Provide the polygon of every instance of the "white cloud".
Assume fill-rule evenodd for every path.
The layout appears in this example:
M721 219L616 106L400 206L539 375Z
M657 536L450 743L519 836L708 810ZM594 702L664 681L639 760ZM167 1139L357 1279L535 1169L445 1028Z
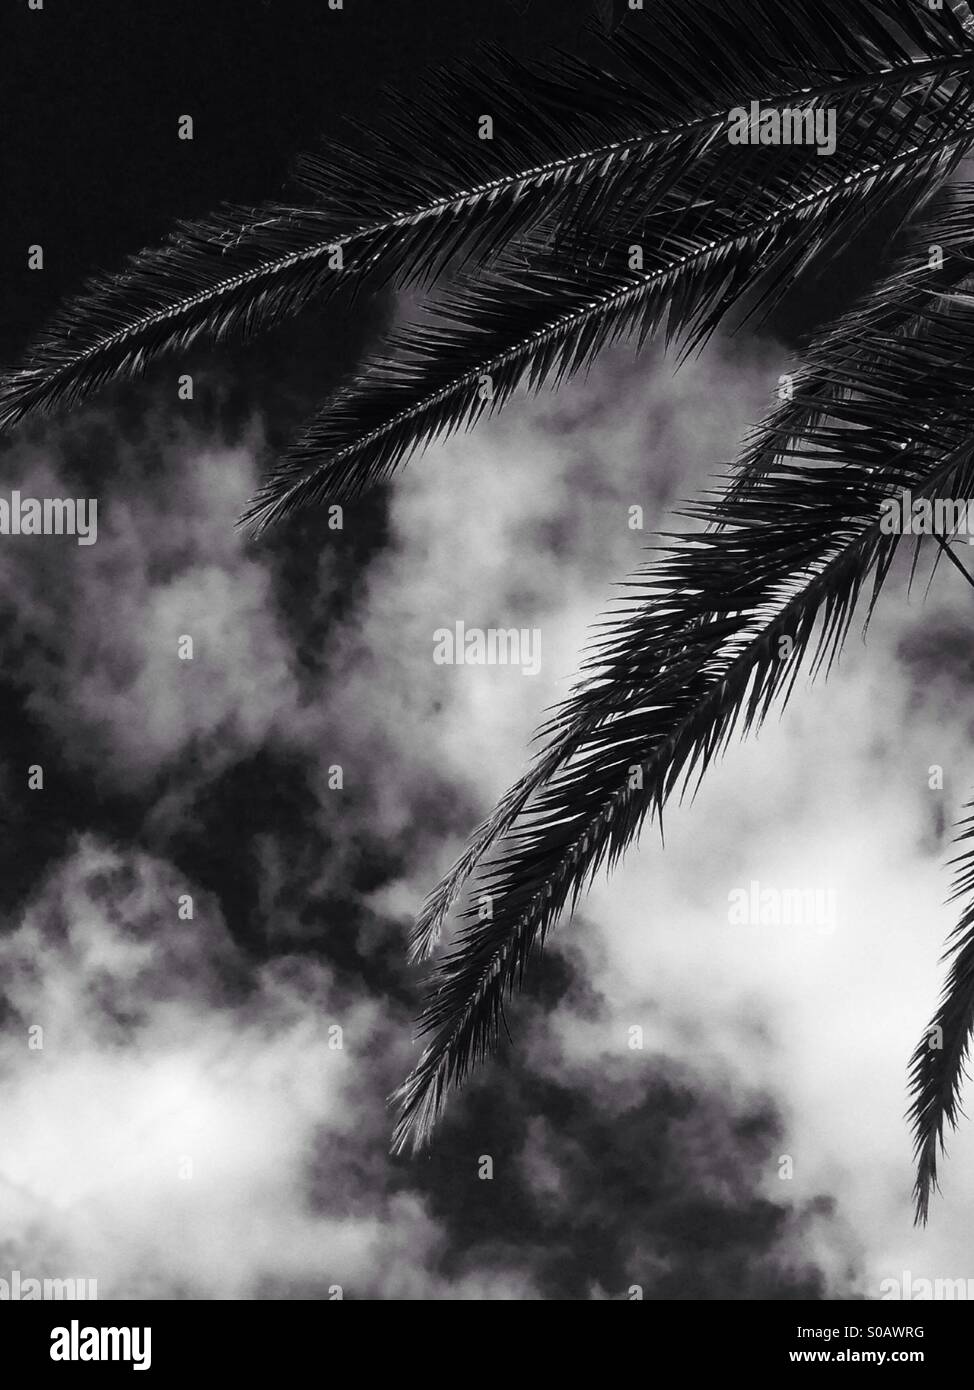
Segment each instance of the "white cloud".
M248 555L235 522L256 478L254 448L206 448L187 434L159 444L164 480L147 478L133 446L118 444L120 475L109 480L101 500L98 544L80 549L66 538L22 538L0 548L0 578L23 650L21 677L31 690L27 708L59 737L66 756L110 789L136 790L193 741L200 761L212 771L241 751L259 747L273 729L286 730L297 721L300 702L290 651L276 619L269 572L259 556ZM57 447L52 444L18 458L26 479L39 497L65 489ZM193 638L193 660L180 659L180 637Z
M0 965L10 1012L0 1048L5 1120L0 1141L0 1251L24 1275L97 1279L99 1297L253 1298L341 1286L345 1297L438 1297L447 1289L434 1270L445 1237L417 1195L368 1187L367 1210L357 1186L357 1168L373 1148L383 1153L388 1142L375 1055L407 1059L403 1032L377 1002L340 990L328 968L307 958L261 967L249 987L235 995L226 985L235 955L212 902L199 895L195 920L179 922L175 902L187 886L170 865L145 856L124 854L86 838L41 888L19 927L0 941ZM456 1282L450 1297L531 1296L528 1279L495 1271ZM28 1039L40 1024L43 1047L28 1049Z

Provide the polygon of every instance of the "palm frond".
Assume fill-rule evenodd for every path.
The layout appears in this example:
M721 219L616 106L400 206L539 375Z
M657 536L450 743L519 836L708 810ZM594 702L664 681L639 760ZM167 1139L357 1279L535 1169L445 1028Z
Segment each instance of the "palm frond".
M928 321L931 296L951 290L974 275L974 240L971 229L974 210L968 205L969 188L949 187L928 221L910 227L911 250L848 311L816 333L806 347L805 359L791 373L790 390L762 422L751 430L734 469L737 475L730 494L747 489L750 479L773 465L782 453L810 422L821 416L829 400L855 380L859 362L871 341L888 336L921 337ZM935 246L943 255L939 266L929 260ZM845 377L837 370L842 364L848 367Z
M0 427L10 427L34 412L76 402L113 380L136 376L158 357L236 334L251 336L372 274L404 284L427 280L458 259L488 259L544 219L560 218L566 236L644 216L655 194L672 186L677 168L696 165L733 107L752 98L767 104L887 102L892 113L900 101L926 85L948 93L974 65L974 45L951 10L928 15L907 0L820 0L821 24L810 29L801 0L703 0L690 11L668 1L650 8L651 42L623 32L606 41L608 58L624 65L624 75L568 59L562 72L529 69L493 54L484 71L434 75L425 103L396 103L391 119L356 143L301 160L297 179L319 201L308 207L274 202L256 209L227 207L208 219L181 223L166 245L139 253L120 273L95 279L81 296L63 308L17 369L0 381ZM495 139L476 139L477 110L495 120ZM715 186L726 196L730 175Z
M566 212L575 185L601 183L608 189L633 176L639 160L651 160L655 151L700 136L697 128L661 132L646 101L632 84L593 69L586 75L588 98L582 110L554 119L544 108L544 93L556 83L496 54L480 73L433 73L426 99L403 111L393 95L386 127L363 132L364 146L335 143L327 153L297 160L295 182L316 201L305 206L273 201L256 208L227 206L206 219L180 222L164 245L139 252L120 272L94 278L79 297L65 305L28 353L22 367L0 382L0 427L9 427L35 411L75 403L114 379L138 376L156 357L185 351L199 340L220 343L232 335L249 338L331 295L356 288L362 277L374 271L376 284L423 282L456 258L486 258L540 218ZM500 128L499 139L479 141L475 111L488 110Z
M803 439L826 418L834 404L851 396L866 364L875 369L887 358L892 342L921 340L940 297L974 276L974 186L947 187L933 205L928 218L911 230L908 244L885 276L833 325L825 325L807 344L805 362L795 374L793 399L780 401L746 442L723 502L708 518L717 532L730 523L728 507L747 495L755 479L765 474L797 448L804 457ZM538 734L548 742L532 768L513 786L472 837L462 856L429 896L410 939L411 957L420 960L430 953L466 880L502 834L506 834L527 802L578 749L584 736L601 723L614 708L646 697L656 673L651 670L647 679L637 636L634 641L611 653L601 646L583 662L582 670L596 670L596 680L583 680ZM723 610L725 574L720 571L713 580L717 609L706 607L707 588L699 597L693 613L681 610L671 626L678 647L690 626L702 626ZM930 247L940 246L944 257L942 266L930 260Z
M739 151L726 143L717 147L716 162L699 157L683 173L678 189L657 190L640 270L629 269L627 240L588 237L569 259L553 225L531 240L520 239L493 267L464 277L429 306L425 320L395 331L381 351L367 359L352 382L321 410L276 464L242 518L257 532L302 505L346 501L388 476L419 447L501 409L521 385L556 385L589 364L608 342L633 334L638 346L664 325L667 338L685 337L687 351L703 342L725 316L748 296L758 296L765 313L799 276L817 271L867 223L897 204L900 219L931 195L974 137L974 88L934 94L922 83L910 102L883 103L879 113L858 113L856 140L825 169L805 152L786 150L780 159L752 163L748 189L729 192L726 208L719 200L727 165L740 168ZM687 209L703 203L708 211L688 227Z
M648 815L658 820L673 790L701 777L735 732L758 727L774 702L785 704L805 660L814 674L834 661L871 575L870 612L887 575L900 539L881 527L881 503L907 489L916 497L965 497L974 489L974 367L969 346L974 328L974 304L967 296L930 294L922 340L876 332L864 345L854 382L843 363L826 409L747 490L696 506L690 514L713 525L710 532L672 539L665 556L633 579L588 662L597 672L548 731L572 744L573 721L583 729L567 757L531 794L477 875L476 899L491 904L486 920L468 907L456 943L434 970L420 1027L431 1040L397 1097L401 1111L394 1143L399 1149L425 1143L448 1089L495 1045L505 998L519 986L528 960L565 907L574 904L595 873L616 863ZM952 216L969 217L973 203L969 192Z
M974 816L969 816L960 822L955 842L965 848L951 863L957 866L951 901L963 900L965 904L943 959L951 964L938 1009L910 1060L910 1088L914 1098L909 1113L914 1128L916 1173L914 1192L916 1222L924 1225L928 1219L930 1197L938 1188L938 1156L945 1151L944 1128L956 1129L961 1110L960 1099L974 1028L974 845Z

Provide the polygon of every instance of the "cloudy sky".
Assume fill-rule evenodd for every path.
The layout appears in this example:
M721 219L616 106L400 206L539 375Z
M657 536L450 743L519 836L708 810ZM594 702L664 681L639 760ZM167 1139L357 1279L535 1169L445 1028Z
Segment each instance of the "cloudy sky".
M557 395L518 399L502 416L411 461L389 492L347 509L341 533L306 515L255 545L233 526L275 444L369 325L332 321L199 367L194 402L176 402L171 372L4 443L5 491L99 497L98 542L4 536L0 554L2 744L0 1273L97 1278L100 1298L628 1298L877 1298L884 1278L974 1278L974 1138L960 1131L927 1230L913 1228L905 1064L937 1000L950 829L974 779L965 706L972 679L965 585L944 566L929 597L892 582L865 644L855 628L831 681L797 689L787 711L713 769L694 803L670 811L665 850L652 833L558 930L525 996L511 1011L512 1040L451 1105L429 1156L391 1159L388 1095L412 1065L421 971L405 967L405 935L422 898L524 763L545 709L567 691L591 626L680 500L701 491L770 401L790 358L786 331L717 341L678 373L656 352L615 351ZM837 909L827 928L731 925L728 895L754 880L784 888L828 883ZM540 630L541 670L435 664L434 631L455 624ZM499 32L524 21L524 7L499 3L492 13ZM43 307L19 281L18 311L26 325ZM44 789L28 789L27 766L40 764ZM929 789L932 765L944 768L943 790Z

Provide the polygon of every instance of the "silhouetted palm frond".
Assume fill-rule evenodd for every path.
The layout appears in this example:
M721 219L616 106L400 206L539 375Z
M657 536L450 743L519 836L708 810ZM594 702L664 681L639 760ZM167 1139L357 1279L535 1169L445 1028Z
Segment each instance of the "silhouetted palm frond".
M459 867L432 897L417 927L416 946L427 947L464 877L491 850L478 875L458 940L434 971L421 1027L432 1039L401 1093L397 1146L417 1145L427 1138L448 1088L494 1045L505 996L519 985L527 962L565 906L573 905L598 869L615 863L648 815L659 818L671 792L703 774L734 733L758 726L775 700L785 703L806 657L813 672L835 659L869 576L874 603L901 538L881 529L881 503L907 489L917 497L965 497L974 483L974 361L970 355L974 297L941 291L928 260L927 227L882 289L848 320L845 352L838 352L834 333L826 335L835 363L812 347L809 361L827 384L823 406L782 442L772 465L691 514L711 524L708 533L675 539L669 554L635 577L586 665L596 670L543 731L552 740L534 771L510 792ZM974 250L974 194L967 190L950 200L935 225L946 246L966 235L965 258ZM911 336L888 332L877 304L898 285L924 326Z
M805 361L792 373L792 394L779 402L745 443L723 505L708 517L714 530L724 529L727 504L746 496L754 481L802 445L806 432L825 418L833 404L855 393L866 362L875 367L896 339L921 340L940 295L957 288L974 275L974 190L966 186L946 189L926 221L911 230L909 245L888 273L833 325L825 325L808 343ZM583 669L598 669L598 684L583 682L538 734L550 741L528 774L513 786L475 835L461 859L430 896L416 925L410 948L415 959L427 956L468 875L534 792L576 751L582 735L604 718L606 710L645 695L648 686L637 642L616 653L612 662L601 648L583 662ZM722 610L726 598L723 573L699 596L693 618L682 612L672 627L678 641L691 623L698 625ZM708 611L704 600L712 588L717 608Z
M868 223L896 201L900 218L930 196L974 136L974 89L934 100L926 89L916 105L923 108L922 132L905 143L901 109L893 120L886 109L867 118L845 155L821 164L806 157L761 161L747 188L722 207L715 194L724 163L740 163L734 146L723 144L716 165L701 159L653 207L650 230L639 233L640 269L628 264L632 242L577 234L569 253L552 224L533 238L520 238L490 266L464 276L427 308L424 322L408 324L362 364L355 380L324 407L273 470L243 518L258 530L298 507L322 501L343 502L386 477L416 449L503 407L521 384L558 384L589 364L607 344L630 334L639 346L658 330L692 348L704 342L723 318L750 295L767 311L799 275L819 271ZM690 218L686 208L700 206L707 211Z
M956 1128L961 1109L960 1100L974 1027L974 854L970 843L974 836L974 816L969 816L958 826L957 843L965 848L953 862L957 868L951 901L962 900L965 904L944 958L951 962L940 1006L910 1060L910 1082L914 1099L909 1113L914 1127L917 1174L914 1193L917 1223L927 1222L930 1196L939 1187L937 1166L939 1154L945 1152L944 1128Z

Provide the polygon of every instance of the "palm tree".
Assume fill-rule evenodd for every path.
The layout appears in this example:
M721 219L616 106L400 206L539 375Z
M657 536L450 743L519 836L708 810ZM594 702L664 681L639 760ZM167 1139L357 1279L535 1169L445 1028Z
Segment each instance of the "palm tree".
M659 336L692 352L721 324L768 313L791 285L821 274L864 229L882 224L896 253L856 304L809 336L791 393L753 431L723 491L692 509L703 528L680 536L630 580L583 665L583 677L544 725L545 745L425 904L410 942L414 959L428 956L462 891L491 901L488 919L467 905L453 945L433 970L421 1026L427 1048L398 1094L397 1150L426 1143L449 1090L495 1047L505 1005L552 926L603 866L611 866L677 789L699 779L729 740L787 701L800 668L829 668L861 603L870 616L902 538L883 527L884 503L906 491L930 502L974 494L974 189L954 176L974 142L974 22L963 0L925 6L907 0L714 0L647 0L638 30L627 25L602 41L603 59L527 67L491 52L477 69L437 75L423 103L391 101L388 120L296 165L302 201L223 209L87 286L0 384L0 428L82 399L109 382L141 375L159 357L262 332L313 304L393 287L421 300L419 316L390 330L272 467L243 519L256 534L304 505L342 502L387 479L419 448L502 408L518 388L557 385L585 366L611 341ZM941 1006L911 1062L918 1221L925 1221L946 1127L955 1125L974 1017L974 848L966 843L955 891L965 901ZM729 124L751 106L835 114L837 147L826 159L808 145L732 143ZM966 572L942 534L935 554ZM960 836L974 841L974 816Z

